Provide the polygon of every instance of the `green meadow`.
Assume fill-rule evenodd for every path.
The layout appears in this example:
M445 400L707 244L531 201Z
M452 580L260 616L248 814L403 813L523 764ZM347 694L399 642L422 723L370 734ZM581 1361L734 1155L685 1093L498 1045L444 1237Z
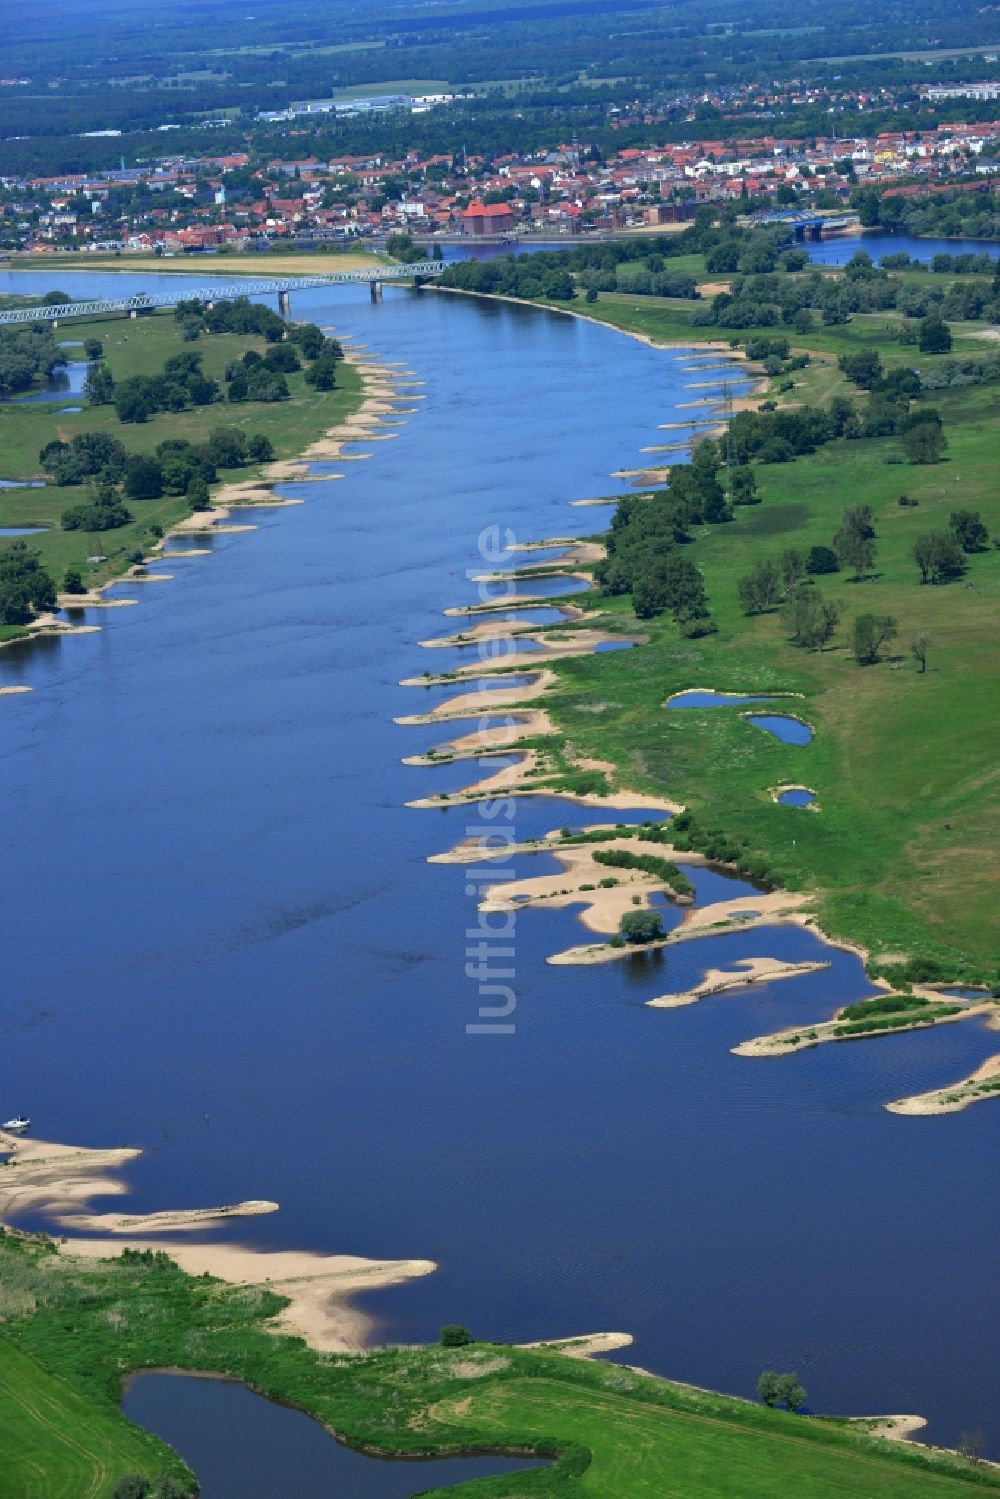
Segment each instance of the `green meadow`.
M406 1455L507 1451L549 1456L547 1467L447 1488L448 1495L502 1499L556 1496L597 1499L626 1493L636 1499L673 1494L691 1499L858 1499L955 1499L978 1488L996 1492L1000 1479L993 1470L954 1456L872 1438L864 1428L776 1410L600 1362L498 1344L375 1350L362 1355L316 1354L300 1340L268 1330L283 1301L264 1287L233 1287L208 1277L187 1277L163 1256L79 1262L50 1243L6 1235L0 1241L0 1392L5 1412L0 1497L13 1499L107 1499L119 1479L130 1472L191 1478L168 1447L124 1419L118 1409L123 1380L133 1370L162 1367L207 1371L240 1379L261 1393L307 1411L353 1446ZM420 1489L421 1469L413 1468L414 1489Z
M311 442L359 406L363 395L361 376L352 365L340 363L335 391L316 391L305 383L303 371L287 375L290 399L274 403L233 404L223 401L174 413L159 412L143 423L120 423L112 406L89 406L85 398L66 397L66 404L83 406L78 413L61 412L61 402L0 402L0 477L14 480L44 477L39 464L39 450L56 438L69 442L76 433L102 431L118 439L131 452L150 452L168 437L202 443L214 427L230 426L269 437L277 459L298 456ZM123 571L132 553L152 546L156 525L166 530L192 511L184 496L130 503L134 521L123 527L100 534L60 530L60 514L86 498L85 486L61 487L49 484L45 489L0 490L0 527L48 525L46 534L29 538L58 583L67 567L78 567L89 585ZM204 335L193 344L183 342L174 314L164 311L133 320L121 314L66 320L56 336L99 339L116 382L132 376L157 374L171 355L192 349L203 356L203 372L221 382L226 364L251 349L262 353L268 348L263 338L225 333ZM220 482L257 476L260 466L220 472ZM84 559L94 552L106 552L109 562L89 567Z

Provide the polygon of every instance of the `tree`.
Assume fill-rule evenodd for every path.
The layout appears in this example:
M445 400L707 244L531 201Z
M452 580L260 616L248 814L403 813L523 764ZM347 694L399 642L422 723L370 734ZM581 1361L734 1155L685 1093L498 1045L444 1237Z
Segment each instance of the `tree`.
M850 381L862 389L870 390L879 383L883 375L883 367L879 354L873 350L865 350L855 353L843 354L838 357L838 367Z
M109 368L104 363L94 365L87 373L84 383L84 392L89 402L93 405L104 405L111 404L115 397L115 384Z
M833 539L833 548L841 564L853 568L855 581L860 581L873 566L875 557L875 537L872 507L868 504L846 508L842 514L841 526Z
M981 1428L973 1431L962 1431L957 1450L961 1456L974 1465L978 1465L981 1460L983 1448L985 1444L985 1436Z
M922 422L910 428L903 435L903 445L909 462L917 464L933 464L939 462L949 443L939 423L929 422Z
M198 511L210 509L209 486L203 477L195 475L187 483L186 496L194 510Z
M787 548L780 558L780 565L782 577L786 594L792 594L805 572L806 559L797 548Z
M782 1376L772 1370L764 1370L757 1381L757 1395L765 1405L772 1408L777 1406L781 1398L781 1386Z
M86 358L92 361L100 360L103 356L103 344L101 340L94 338L85 339L83 345Z
M37 613L52 608L56 602L56 591L52 578L40 563L40 554L19 540L14 542L0 554L0 625L21 625L29 623Z
M267 435L258 433L249 436L247 449L248 459L252 462L268 462L274 458L274 452L273 445Z
M842 613L840 604L831 600L825 600L818 590L810 588L797 591L786 607L783 616L792 638L796 644L810 650L821 650L831 638Z
M911 550L911 554L921 573L921 582L936 585L946 583L960 576L964 572L966 565L963 551L951 531L937 531L918 537Z
M163 475L161 466L158 460L145 454L131 454L127 460L124 481L125 494L130 499L139 501L160 498L163 493Z
M71 594L80 594L86 591L80 571L75 568L67 568L63 580L63 592Z
M753 572L740 578L737 583L737 589L740 606L745 614L753 614L766 612L776 606L781 596L781 579L777 566L771 561L764 561L757 564Z
M897 633L897 623L894 617L887 615L883 616L867 613L856 617L853 623L851 633L851 650L859 666L877 663L881 646L893 640Z
M840 565L836 553L829 547L819 545L811 547L806 563L806 572L811 575L837 573Z
M149 1481L143 1474L134 1473L125 1476L117 1482L112 1492L112 1499L147 1499L149 1492Z
M661 915L657 911L645 908L641 908L624 913L620 921L619 930L622 937L630 943L643 944L659 939L664 935Z
M918 630L912 634L910 641L910 652L918 664L921 674L926 673L927 656L930 640L929 632Z
M919 340L919 346L921 353L933 355L951 352L952 346L952 334L947 324L937 314L930 314L921 321Z
M949 527L959 545L965 553L980 552L986 550L989 538L988 532L979 512L964 510L950 513Z
M464 1326L457 1324L447 1324L442 1329L440 1335L440 1344L445 1347L458 1347L465 1346L472 1342L472 1335Z
M336 361L331 355L323 354L312 362L306 370L304 378L307 384L318 390L327 391L334 389L336 385Z
M779 1377L779 1399L783 1401L790 1411L797 1412L806 1401L806 1391L799 1381L797 1375L793 1373L786 1373Z
M734 506L752 505L759 502L756 479L753 468L747 465L731 468L729 475L729 491L731 502Z

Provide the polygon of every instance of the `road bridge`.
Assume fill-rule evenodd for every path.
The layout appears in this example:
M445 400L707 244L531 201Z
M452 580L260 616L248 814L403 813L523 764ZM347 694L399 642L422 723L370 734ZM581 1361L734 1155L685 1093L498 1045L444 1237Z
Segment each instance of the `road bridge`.
M177 290L152 293L141 292L124 296L0 310L0 326L46 322L56 325L67 318L99 315L119 311L134 317L144 310L176 306L178 302L195 299L209 305L242 297L276 296L280 313L287 316L290 310L290 296L295 291L334 285L368 283L373 302L381 301L382 283L412 281L418 284L441 274L445 267L442 261L431 260L405 264L377 266L370 269L336 272L320 275L279 278L242 278L238 281L212 285L192 285L188 276L177 275Z
M841 215L803 212L796 210L780 211L764 211L754 215L752 221L754 226L782 225L793 229L796 239L802 241L808 238L819 240L825 234L842 232L857 227L860 221L857 214L851 213Z

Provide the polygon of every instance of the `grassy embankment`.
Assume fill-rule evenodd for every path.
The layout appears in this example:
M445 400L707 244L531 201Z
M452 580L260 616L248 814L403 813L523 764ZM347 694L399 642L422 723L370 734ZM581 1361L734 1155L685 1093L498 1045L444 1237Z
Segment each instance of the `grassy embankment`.
M680 1499L827 1499L834 1494L846 1499L946 1499L979 1489L1000 1490L1000 1473L955 1457L879 1440L841 1423L784 1413L601 1363L489 1343L454 1349L382 1349L362 1356L316 1355L298 1339L274 1335L266 1324L282 1301L265 1287L233 1287L207 1277L187 1277L168 1261L77 1261L47 1245L6 1237L0 1240L0 1384L7 1411L0 1495L29 1499L105 1497L126 1471L184 1473L168 1449L117 1414L122 1380L132 1369L174 1367L228 1374L269 1396L304 1409L356 1446L407 1454L493 1450L540 1452L559 1460L545 1468L447 1489L457 1495L656 1499L668 1492Z
M929 467L884 462L900 445L895 437L833 442L788 464L756 466L761 505L739 509L732 524L701 528L691 554L703 571L718 635L682 641L669 619L639 622L652 639L646 648L551 663L560 681L545 701L574 755L612 760L621 786L663 793L694 808L701 822L760 849L790 887L814 891L823 929L871 949L875 959L891 954L935 956L957 977L997 980L995 890L1000 870L1000 777L994 752L1000 678L995 625L1000 594L1000 551L969 556L966 578L946 586L922 586L909 550L919 535L946 527L952 509L979 509L993 536L1000 532L996 455L1000 429L994 385L930 392L923 400L940 411L950 446L944 462ZM736 583L758 560L777 559L785 548L829 544L846 505L871 503L878 535L875 574L859 584L844 572L816 580L824 595L842 604L845 619L828 649L810 654L791 645L777 612L747 619L737 604ZM792 336L793 351L810 352L813 361L780 402L820 401L841 393L862 405L867 398L838 374L836 355L875 347L886 365L931 365L931 359L891 339L896 313L858 315L848 324ZM776 690L803 694L794 710L815 726L815 739L806 747L787 746L747 725L737 708L665 712L664 698L690 686L744 692ZM667 343L731 338L727 329L690 326L691 303L601 293L597 302L573 307L619 328ZM846 647L851 618L868 611L897 617L899 637L875 667L858 668ZM819 816L774 804L772 787L804 783L818 792ZM954 324L954 357L983 356L992 348L985 325ZM573 600L609 612L604 623L635 630L629 597ZM907 639L917 628L930 631L931 644L926 675L908 657ZM919 502L913 509L897 505L901 491Z
M233 404L224 401L175 413L160 413L141 424L119 422L113 406L89 407L85 398L67 397L67 404L83 405L76 414L59 411L60 402L0 402L0 475L5 478L40 478L39 451L54 438L69 442L75 434L103 430L122 442L129 451L149 452L168 437L203 442L213 428L224 425L268 436L277 458L292 458L359 406L363 396L363 379L354 367L343 363L338 366L338 386L333 392L318 392L305 384L303 371L286 376L291 396L285 402ZM128 503L135 520L127 526L100 534L61 530L59 515L87 497L85 488L48 486L44 489L0 490L0 527L49 525L47 533L29 538L58 584L68 566L78 567L89 585L97 585L125 569L130 553L151 547L153 525L167 530L192 511L184 496ZM268 346L262 338L231 334L206 334L193 344L184 344L172 313L165 311L131 320L121 314L73 320L61 326L57 336L76 339L99 338L104 344L105 358L117 382L134 375L158 374L167 358L192 349L203 356L203 372L221 382L226 363L252 349L264 353ZM260 466L220 472L220 481L256 476ZM88 567L85 557L98 551L108 554L108 563ZM82 355L82 349L70 349L71 357Z

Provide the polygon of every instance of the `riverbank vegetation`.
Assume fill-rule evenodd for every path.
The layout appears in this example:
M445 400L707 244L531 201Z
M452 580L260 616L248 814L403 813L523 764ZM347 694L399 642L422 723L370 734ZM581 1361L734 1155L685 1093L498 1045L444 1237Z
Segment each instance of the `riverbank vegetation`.
M669 488L624 497L612 528L608 562L595 570L599 592L573 601L603 611L605 628L628 630L640 612L651 642L632 651L554 661L557 685L546 693L546 708L576 755L615 764L614 784L676 798L691 809L690 845L749 849L770 881L812 892L823 930L863 947L894 983L912 958L931 964L934 977L998 982L993 889L1000 874L998 796L993 739L1000 687L993 628L1000 592L1000 496L995 481L997 364L992 327L983 320L953 322L951 355L920 353L908 339L909 313L893 308L828 324L817 317L807 333L785 326L789 355L758 408L734 417L730 454L741 466L716 470L728 514L677 533L671 493L689 488L699 463L672 468ZM637 597L629 536L647 536L651 555L678 554L697 569L715 630L692 635ZM801 693L797 710L816 730L810 745L792 745L751 729L736 706L674 711L662 706L669 695L703 683L736 693ZM600 293L585 314L658 341L693 344L719 331L698 321L699 302ZM804 780L816 791L822 814L798 819L772 800L770 787ZM827 426L791 452L758 440L764 423L796 432L821 402ZM938 432L945 442L910 446L910 433ZM919 275L948 294L948 276ZM743 353L755 331L732 335ZM618 587L620 545L630 561ZM952 380L956 359L970 370ZM992 294L992 279L975 277Z
M168 1367L223 1374L310 1413L355 1447L412 1456L491 1450L550 1456L551 1465L448 1489L449 1493L487 1496L628 1494L636 1499L658 1499L668 1490L686 1499L730 1495L745 1499L824 1499L833 1492L850 1499L941 1499L1000 1487L992 1468L948 1454L876 1439L843 1423L801 1416L660 1379L619 1366L566 1356L552 1349L464 1341L458 1346L375 1350L363 1355L316 1354L297 1338L277 1335L268 1326L283 1300L264 1287L227 1285L208 1276L187 1277L163 1253L127 1251L106 1261L80 1260L41 1237L25 1238L8 1232L0 1238L0 1386L6 1398L4 1482L21 1499L109 1499L120 1479L133 1472L154 1480L163 1474L192 1489L193 1478L169 1448L123 1419L118 1410L123 1380L133 1370Z
M68 570L77 571L86 586L99 585L147 553L162 534L193 511L211 505L211 486L234 476L253 477L270 458L292 458L360 405L363 379L352 365L342 361L340 346L309 325L292 328L288 341L278 342L274 326L281 321L265 308L263 322L226 314L191 304L178 317L170 312L149 313L133 320L117 315L79 320L79 339L100 341L101 356L92 369L107 371L108 380L95 391L96 401L80 397L80 409L68 409L59 401L0 401L0 445L5 480L47 480L45 488L0 488L0 527L44 529L31 539L42 565L60 587ZM62 358L86 351L57 348Z

